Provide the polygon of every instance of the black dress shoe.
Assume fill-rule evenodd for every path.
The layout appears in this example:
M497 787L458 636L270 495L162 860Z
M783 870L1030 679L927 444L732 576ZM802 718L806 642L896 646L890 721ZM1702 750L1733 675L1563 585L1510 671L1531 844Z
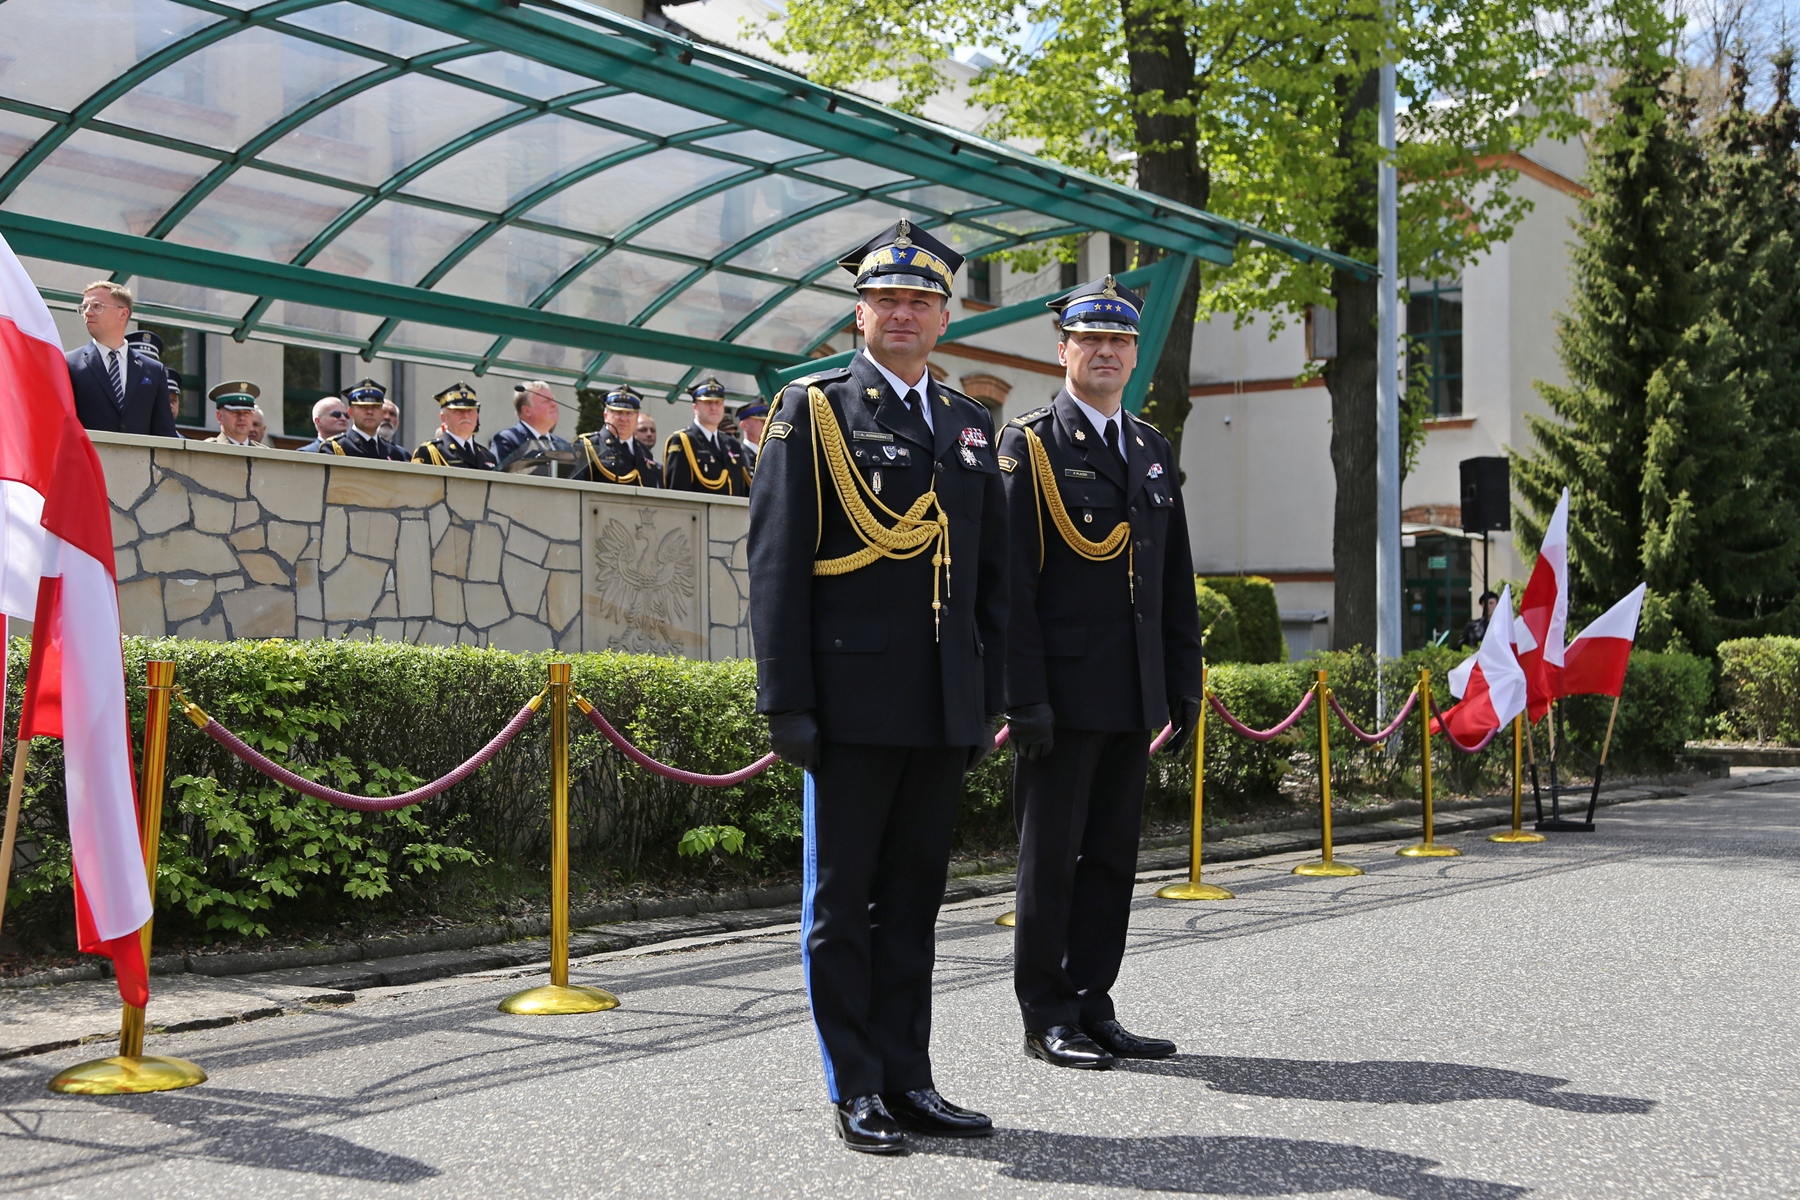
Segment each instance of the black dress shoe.
M882 1099L895 1121L906 1131L945 1137L981 1137L993 1135L992 1121L987 1115L959 1107L947 1101L933 1088L928 1087L901 1093L883 1095Z
M1145 1038L1130 1033L1115 1020L1087 1023L1082 1026L1093 1041L1117 1058L1158 1059L1169 1057L1178 1051L1176 1044L1165 1039Z
M1055 1066L1079 1069L1109 1069L1115 1064L1114 1056L1087 1036L1079 1026L1066 1024L1054 1026L1044 1031L1026 1031L1023 1048L1027 1054Z
M874 1154L897 1154L906 1150L906 1138L899 1125L890 1114L879 1095L866 1095L837 1102L835 1106L835 1121L838 1134L850 1150Z

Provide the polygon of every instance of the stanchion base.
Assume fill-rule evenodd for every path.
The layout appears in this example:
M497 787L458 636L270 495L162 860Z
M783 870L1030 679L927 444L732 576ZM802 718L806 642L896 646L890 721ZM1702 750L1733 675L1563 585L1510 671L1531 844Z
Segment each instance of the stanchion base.
M189 1087L208 1081L207 1073L195 1064L176 1058L157 1056L115 1056L74 1065L57 1074L46 1084L49 1090L65 1094L106 1095L148 1093Z
M498 1004L499 1011L517 1015L567 1015L605 1011L619 1007L620 1001L612 994L600 989L577 985L562 986L551 984L532 988L508 996Z
M1547 840L1544 835L1532 832L1520 830L1510 830L1489 835L1488 841L1498 843L1532 843L1543 842Z
M1445 857L1461 856L1461 851L1456 848L1435 843L1422 842L1401 848L1395 852L1399 856L1418 858Z
M1175 900L1217 900L1236 899L1235 894L1224 888L1209 884L1194 882L1183 882L1166 885L1155 893L1160 898Z
M1293 874L1305 876L1326 877L1350 877L1364 875L1363 870L1353 865L1335 861L1316 861L1299 864L1292 869Z
M1017 915L1016 910L1010 910L997 917L994 923L998 926L1009 927L1016 927L1017 921Z

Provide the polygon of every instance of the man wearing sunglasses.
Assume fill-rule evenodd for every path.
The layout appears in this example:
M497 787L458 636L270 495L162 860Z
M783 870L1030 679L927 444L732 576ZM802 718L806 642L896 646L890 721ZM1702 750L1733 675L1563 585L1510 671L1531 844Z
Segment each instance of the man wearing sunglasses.
M127 344L126 333L132 317L133 295L129 288L103 279L85 289L79 310L90 334L90 342L65 354L74 393L78 418L86 429L179 438L168 402L167 371L154 355Z
M314 440L298 448L301 453L319 453L324 440L343 434L349 428L350 414L346 402L338 396L327 396L317 401L312 410L312 419L317 435Z

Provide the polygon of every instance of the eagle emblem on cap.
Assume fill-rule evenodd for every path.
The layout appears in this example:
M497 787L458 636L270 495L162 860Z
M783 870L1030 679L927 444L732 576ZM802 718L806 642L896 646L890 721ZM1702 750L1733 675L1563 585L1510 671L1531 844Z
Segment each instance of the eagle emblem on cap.
M893 245L898 248L905 249L912 245L909 223L904 217L897 222L896 235Z
M1117 290L1117 282L1113 275L1109 274L1105 277L1102 295L1109 299L1116 299L1118 295Z

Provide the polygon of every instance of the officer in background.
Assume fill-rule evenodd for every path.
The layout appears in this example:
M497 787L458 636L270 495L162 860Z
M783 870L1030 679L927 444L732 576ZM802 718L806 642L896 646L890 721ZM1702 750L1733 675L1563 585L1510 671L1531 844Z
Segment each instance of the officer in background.
M643 397L626 383L606 395L603 429L578 435L574 444L581 461L572 479L656 488L662 487L661 471L646 448L634 439Z
M963 775L993 748L989 718L1002 708L1006 587L1005 500L988 409L930 378L927 357L948 326L952 278L962 258L903 220L842 260L860 293L855 316L868 348L848 365L787 387L767 431L749 513L750 616L758 659L758 710L768 715L772 746L808 773L804 815L803 964L838 1134L852 1150L891 1154L905 1149L905 1130L955 1137L991 1134L989 1118L947 1102L935 1088L929 1050L934 935Z
M747 496L750 489L747 457L739 439L719 429L724 416L725 387L714 376L690 388L693 401L694 421L686 428L671 435L665 444L663 458L664 486L669 489L720 495Z
M214 443L244 446L258 445L251 436L252 421L260 391L256 384L246 381L233 381L219 384L209 392L208 397L214 404L220 432L205 441Z
M489 449L473 437L479 429L479 400L473 389L461 380L433 396L440 408L440 428L432 439L415 448L411 460L415 463L480 470L493 470L497 462Z
M738 409L739 438L746 456L747 472L753 481L755 468L770 406L758 396Z
M182 377L178 371L168 367L162 358L165 345L161 336L151 330L140 329L124 335L124 341L130 347L163 365L167 381L168 400L172 418L179 418L181 398ZM184 437L177 428L172 436Z
M342 434L321 438L317 453L401 462L410 461L405 449L378 435L387 390L373 379L364 378L342 393L351 413L351 425Z
M1173 1042L1133 1035L1117 1021L1111 996L1125 945L1152 731L1172 721L1171 753L1179 753L1198 720L1201 689L1201 644L1188 533L1176 464L1169 444L1155 428L1122 410L1123 391L1136 362L1140 298L1108 276L1049 301L1058 318L1065 385L1051 404L1008 422L999 447L1013 537L1005 698L1016 756L1014 794L1020 837L1015 944L1015 989L1024 1020L1026 1054L1056 1066L1107 1069L1118 1058L1163 1058L1176 1052Z

